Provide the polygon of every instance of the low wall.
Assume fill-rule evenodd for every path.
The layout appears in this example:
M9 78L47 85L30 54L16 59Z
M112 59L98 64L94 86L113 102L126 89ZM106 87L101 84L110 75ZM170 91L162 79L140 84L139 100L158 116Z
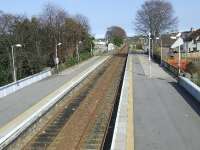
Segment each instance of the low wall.
M194 97L200 102L200 87L198 86L187 78L183 77L179 77L179 82L178 80L179 85L180 85L185 89Z
M185 77L179 76L178 82L180 86L181 86L187 91L195 98L200 102L200 87L198 86L189 79ZM167 68L170 71L175 75L178 76L178 69L164 61L163 62L163 67Z
M25 78L17 81L17 82L6 85L2 87L0 87L0 98L4 97L21 89L24 87L25 87L31 84L41 80L48 77L52 75L51 70L50 68L46 70L31 76Z

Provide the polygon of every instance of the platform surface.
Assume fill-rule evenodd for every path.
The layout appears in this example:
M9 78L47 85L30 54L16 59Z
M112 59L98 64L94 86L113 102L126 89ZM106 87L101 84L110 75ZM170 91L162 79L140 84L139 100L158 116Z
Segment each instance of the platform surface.
M60 87L73 79L73 78L81 73L99 61L105 58L104 56L101 57L97 56L85 61L80 64L73 67L69 68L57 75L54 75L50 77L26 87L14 93L3 98L0 98L0 128L5 125L12 120L22 113L29 109L32 106L36 104L42 100L44 98L56 90Z
M178 85L177 81L156 63L152 61L149 64L148 56L143 54L130 53L128 59L122 90L118 111L114 132L111 150L176 150L199 150L200 146L200 103L197 101L182 88Z
M178 85L176 80L174 79L157 64L153 62L149 64L148 58L146 55L138 54L132 54L133 58L134 81L134 110L135 144L135 149L138 150L199 150L200 146L200 116L198 115L200 111L200 104L191 96L183 89Z

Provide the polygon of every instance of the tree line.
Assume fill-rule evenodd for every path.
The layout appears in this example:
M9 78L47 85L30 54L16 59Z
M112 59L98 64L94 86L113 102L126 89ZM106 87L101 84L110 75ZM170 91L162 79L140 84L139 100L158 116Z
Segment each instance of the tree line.
M15 66L17 74L17 78L20 79L39 72L48 67L53 67L55 64L54 60L55 56L55 51L57 43L62 43L62 45L58 47L58 55L60 62L58 63L64 63L70 58L75 57L76 53L76 47L82 40L81 49L83 51L89 51L92 43L93 38L90 33L90 28L88 19L84 16L80 14L74 16L69 14L63 9L59 7L49 3L45 5L42 11L38 16L28 17L24 15L16 15L7 13L0 11L0 86L12 82L12 78L13 74L11 46L17 44L21 44L22 46L21 48L15 47L14 52L14 56L16 61Z

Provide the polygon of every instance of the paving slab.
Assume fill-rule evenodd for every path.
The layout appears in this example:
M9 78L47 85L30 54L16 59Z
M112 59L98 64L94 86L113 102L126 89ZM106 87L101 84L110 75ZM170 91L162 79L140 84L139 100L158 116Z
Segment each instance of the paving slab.
M200 143L199 141L200 137L200 103L198 102L182 88L178 86L178 82L174 79L157 64L153 62L149 64L148 56L141 54L133 54L133 69L134 102L134 117L135 149L138 150L200 150Z

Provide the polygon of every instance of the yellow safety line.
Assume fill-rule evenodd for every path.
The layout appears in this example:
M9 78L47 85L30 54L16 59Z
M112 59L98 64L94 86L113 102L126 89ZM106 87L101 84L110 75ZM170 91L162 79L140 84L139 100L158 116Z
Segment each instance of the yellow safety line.
M133 76L132 69L133 71L132 66L132 57L130 57L129 62L129 70L128 68L129 72L128 70L129 74L128 73L129 77L129 80L128 85L129 83L128 90L128 120L127 135L127 145L126 149L129 150L134 150L134 126L133 111Z

